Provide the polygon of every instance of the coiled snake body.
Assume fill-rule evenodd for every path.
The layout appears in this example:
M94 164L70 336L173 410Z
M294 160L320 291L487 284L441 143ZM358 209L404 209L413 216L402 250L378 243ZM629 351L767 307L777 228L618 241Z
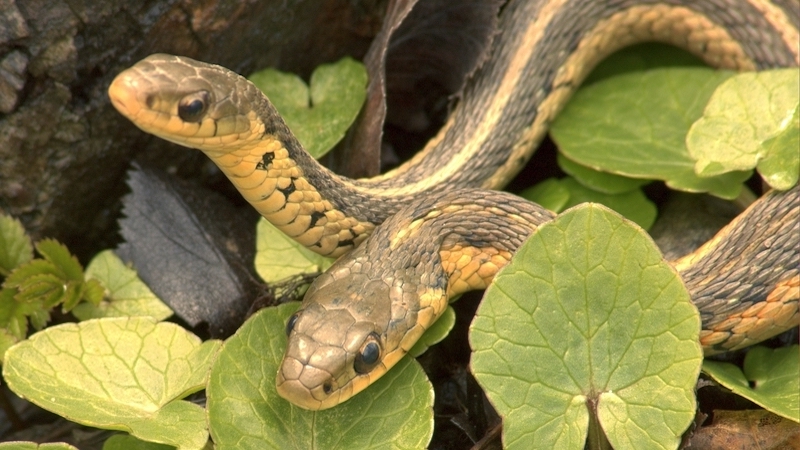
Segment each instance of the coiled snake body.
M467 290L485 288L530 233L554 214L510 194L486 190L502 187L524 164L571 93L597 61L621 47L643 41L662 41L683 47L718 67L746 70L799 65L798 4L792 0L772 3L764 0L637 0L606 2L590 0L511 0L504 7L490 57L467 83L462 99L439 134L413 159L392 172L367 180L353 180L335 175L314 161L302 148L267 99L245 79L221 67L169 55L152 55L117 76L108 92L115 107L144 131L206 153L262 215L295 240L323 255L338 256L348 253L310 287L300 311L288 322L289 344L277 381L279 394L307 409L325 409L346 400L386 372L443 312L449 298ZM797 232L800 192L798 188L765 195L697 252L674 263L703 317L701 342L707 354L745 347L800 323L800 237Z

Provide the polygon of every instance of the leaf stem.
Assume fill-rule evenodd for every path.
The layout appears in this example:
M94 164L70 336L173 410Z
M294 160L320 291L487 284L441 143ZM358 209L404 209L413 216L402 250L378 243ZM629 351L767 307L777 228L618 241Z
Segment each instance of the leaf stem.
M599 422L597 414L597 399L587 397L587 406L590 410L589 419L589 423L587 441L587 448L590 450L613 450L612 446L608 440Z

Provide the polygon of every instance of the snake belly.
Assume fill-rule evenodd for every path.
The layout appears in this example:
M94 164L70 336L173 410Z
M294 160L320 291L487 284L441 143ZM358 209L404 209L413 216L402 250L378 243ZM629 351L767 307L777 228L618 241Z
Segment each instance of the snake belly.
M278 393L299 406L317 410L335 405L365 388L400 358L410 342L442 312L435 306L414 310L406 305L436 305L439 294L484 287L527 235L549 214L537 207L531 210L512 198L462 189L502 187L527 162L548 126L583 79L598 61L623 46L645 41L662 41L682 47L716 67L744 70L797 66L800 59L797 2L754 0L638 0L599 2L592 0L511 0L504 6L488 60L468 79L461 99L439 134L414 158L393 171L371 179L355 180L335 175L308 156L266 97L244 78L224 68L178 56L152 55L118 75L108 90L113 105L142 130L185 146L200 149L224 172L247 201L287 235L320 254L338 257L359 246L382 223L400 209L430 207L429 214L444 216L461 210L476 212L475 205L485 205L470 223L482 225L489 211L500 214L501 207L481 201L460 209L435 202L459 200L447 196L462 191L518 208L508 216L526 216L525 223L511 223L515 235L489 233L498 240L478 246L460 242L458 264L439 254L448 281L432 275L423 278L428 284L413 291L398 292L392 281L375 279L355 273L326 285L362 313L369 313L373 324L413 317L399 341L373 330L358 339L357 351L327 344L340 341L336 328L324 325L331 317L312 325L320 332L306 333L311 307L324 302L322 293L332 290L320 281L307 295L300 313L292 321L289 347L278 377ZM797 254L790 254L788 266L772 264L773 277L739 268L735 273L741 283L763 286L745 311L725 304L732 280L719 280L714 268L726 264L719 256L720 242L737 242L741 248L755 245L757 238L748 227L759 221L742 216L696 253L675 263L682 276L702 271L701 264L711 264L693 298L704 316L704 346L709 353L745 346L785 330L797 323ZM403 231L396 220L381 227L395 227L397 248L407 250L392 257L410 259L413 249L404 246L415 229ZM328 353L298 354L300 336L321 338ZM777 216L773 221L784 243L789 241L790 229ZM790 210L798 204L795 190L773 196L786 197ZM769 214L777 209L771 195L761 203ZM338 264L322 280L332 278L344 266ZM388 300L399 296L407 300L397 303Z

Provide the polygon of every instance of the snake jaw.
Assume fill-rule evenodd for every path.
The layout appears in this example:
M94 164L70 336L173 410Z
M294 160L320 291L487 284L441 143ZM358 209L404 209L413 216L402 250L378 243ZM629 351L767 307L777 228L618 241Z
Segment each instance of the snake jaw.
M294 358L285 358L278 372L276 382L276 389L279 395L299 407L310 410L320 410L332 407L344 400L341 395L347 391L340 388L335 379L327 372L306 364ZM309 388L306 383L314 385Z

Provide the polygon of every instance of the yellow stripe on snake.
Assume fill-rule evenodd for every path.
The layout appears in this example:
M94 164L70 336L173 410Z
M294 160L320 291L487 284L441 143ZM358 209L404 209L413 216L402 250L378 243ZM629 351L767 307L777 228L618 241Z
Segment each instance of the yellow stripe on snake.
M292 402L307 409L325 409L348 399L389 370L443 312L449 298L467 290L485 288L530 233L554 214L510 194L488 190L502 187L527 162L550 123L595 63L620 47L643 41L662 41L682 47L716 67L749 70L798 65L800 5L794 0L773 3L763 0L636 0L604 2L593 0L510 0L502 9L498 36L494 37L490 57L468 81L461 100L440 132L416 157L395 170L373 179L354 180L335 175L308 156L263 94L247 80L223 68L176 56L152 55L119 75L108 90L114 106L142 130L185 146L200 149L214 161L252 205L283 232L320 254L342 258L312 284L298 313L288 322L289 344L277 378L278 393ZM800 323L799 223L800 188L765 195L698 251L674 264L702 315L701 343L708 354L741 348L780 333Z

